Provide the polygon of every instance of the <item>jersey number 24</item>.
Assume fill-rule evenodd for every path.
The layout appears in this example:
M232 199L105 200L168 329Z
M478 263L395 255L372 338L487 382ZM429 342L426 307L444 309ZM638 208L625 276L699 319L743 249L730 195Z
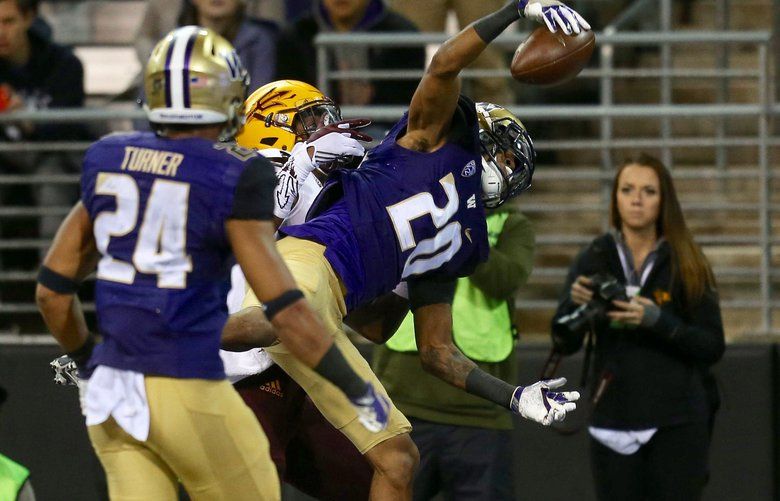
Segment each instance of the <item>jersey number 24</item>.
M188 204L190 184L162 179L155 180L152 186L138 233L131 263L117 259L109 254L108 247L111 237L122 237L136 229L140 205L140 195L137 183L129 174L99 173L96 180L95 194L113 196L116 200L116 210L112 212L101 212L94 221L94 232L97 247L102 256L98 265L97 278L132 285L136 273L157 274L157 288L186 288L186 274L192 270L191 257L186 254L186 235Z

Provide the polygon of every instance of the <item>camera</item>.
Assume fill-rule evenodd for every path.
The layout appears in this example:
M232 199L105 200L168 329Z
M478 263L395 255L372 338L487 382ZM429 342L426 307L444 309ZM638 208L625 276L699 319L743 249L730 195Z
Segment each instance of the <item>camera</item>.
M618 281L615 277L607 273L599 273L588 277L592 282L593 297L589 302L579 307L570 314L559 318L556 322L556 327L562 327L571 332L582 332L592 320L605 315L607 311L614 309L611 301L616 300L629 301L624 285Z

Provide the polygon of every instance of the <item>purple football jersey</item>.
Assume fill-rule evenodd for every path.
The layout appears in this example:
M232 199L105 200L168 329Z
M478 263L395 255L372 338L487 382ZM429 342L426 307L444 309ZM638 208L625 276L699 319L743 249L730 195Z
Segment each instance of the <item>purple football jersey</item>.
M318 241L326 246L326 256L348 290L346 302L350 310L392 290L403 279L418 277L455 278L471 274L478 263L486 259L489 251L484 210L481 200L481 157L478 136L478 124L474 103L462 97L453 121L459 132L442 147L433 153L416 152L399 146L395 140L406 131L407 115L393 127L381 144L370 151L358 169L338 171L334 182L324 189L314 207L314 211L335 193L343 198L302 225L288 227L283 230L285 234Z
M225 289L231 254L223 223L231 214L237 184L249 161L258 157L254 152L197 138L165 139L148 132L106 136L86 152L81 182L82 202L92 218L97 247L102 256L97 269L96 304L99 330L105 339L96 349L89 363L171 377L217 379L225 377L218 353L221 330L226 320Z

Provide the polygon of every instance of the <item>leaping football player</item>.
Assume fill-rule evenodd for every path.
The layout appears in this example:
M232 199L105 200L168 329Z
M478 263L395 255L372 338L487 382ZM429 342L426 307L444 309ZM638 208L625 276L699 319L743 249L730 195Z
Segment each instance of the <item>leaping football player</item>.
M346 314L393 290L402 280L407 283L409 302L414 315L417 345L423 366L442 380L547 426L576 408L577 393L550 391L566 383L564 378L517 387L482 371L453 344L451 332L451 303L457 277L467 276L487 255L488 247L484 208L498 206L530 187L534 166L534 147L522 123L503 107L487 103L476 104L460 94L459 74L508 26L523 15L568 33L590 28L575 11L554 0L531 1L514 1L471 25L439 47L413 97L408 113L393 127L380 145L370 151L358 169L338 169L318 196L305 223L282 228L278 248L298 284L323 318L335 339L359 374L379 385L373 373L343 332L342 321ZM370 437L356 425L358 417L348 406L348 401L318 375L297 361L282 342L265 349L272 359L304 389L327 419L349 438L374 467L371 496L375 499L409 499L417 452L409 436L409 421L392 405L387 429ZM262 323L261 302L248 292L241 315L252 316Z

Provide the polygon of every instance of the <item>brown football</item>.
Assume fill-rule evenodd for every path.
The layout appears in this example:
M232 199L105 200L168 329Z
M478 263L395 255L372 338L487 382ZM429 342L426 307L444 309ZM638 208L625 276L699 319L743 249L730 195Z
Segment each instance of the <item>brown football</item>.
M523 43L516 49L511 65L511 73L514 79L523 83L539 85L550 85L562 83L576 76L584 67L590 59L595 46L595 36L593 31L587 30L575 35L565 35L560 30L556 33L551 33L546 27L542 26L535 29Z

